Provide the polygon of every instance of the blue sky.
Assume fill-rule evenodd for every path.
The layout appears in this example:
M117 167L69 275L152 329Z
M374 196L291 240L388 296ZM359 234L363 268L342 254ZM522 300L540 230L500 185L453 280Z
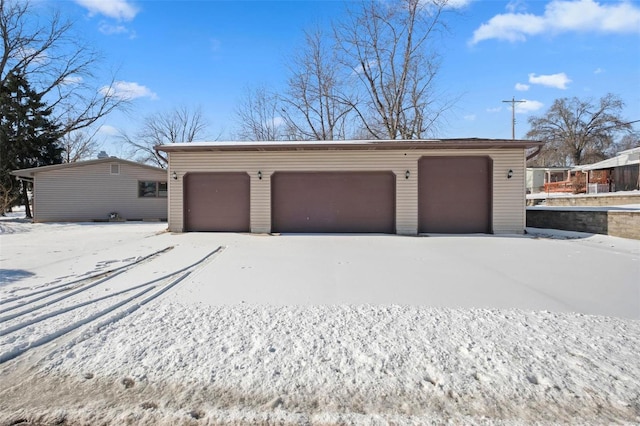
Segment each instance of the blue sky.
M100 137L111 155L122 153L110 135L117 130L133 132L140 117L180 106L200 106L210 124L209 138L231 139L236 126L235 109L245 89L262 85L277 91L287 79L287 58L302 44L303 30L316 25L329 27L332 20L340 19L350 1L235 1L43 0L40 4L59 9L64 16L74 20L77 31L105 55L104 79L106 84L113 68L117 69L118 88L133 101L130 113L115 113L103 121ZM438 78L438 90L458 99L441 128L440 137L511 138L511 107L502 100L527 100L517 108L516 138L523 137L528 129L527 117L543 113L559 97L599 98L609 92L619 95L626 103L625 118L640 121L640 1L557 0L479 1L457 0L446 18L450 31L441 41L442 64Z

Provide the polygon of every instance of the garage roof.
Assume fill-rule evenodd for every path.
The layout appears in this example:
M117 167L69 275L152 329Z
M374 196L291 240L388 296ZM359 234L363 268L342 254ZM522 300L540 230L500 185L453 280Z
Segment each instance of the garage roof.
M109 157L107 158L90 160L59 164L25 169L15 170L10 173L11 175L28 178L32 177L37 173L45 172L54 170L85 166L103 163L122 163L158 171L165 171L164 169L136 162L122 159L115 157Z
M356 140L324 141L248 141L244 142L232 141L178 143L156 146L157 150L167 152L203 151L278 151L301 150L379 150L402 149L408 150L415 149L471 149L520 148L532 148L542 146L544 142L527 140L466 138L468 139L441 139L419 140Z

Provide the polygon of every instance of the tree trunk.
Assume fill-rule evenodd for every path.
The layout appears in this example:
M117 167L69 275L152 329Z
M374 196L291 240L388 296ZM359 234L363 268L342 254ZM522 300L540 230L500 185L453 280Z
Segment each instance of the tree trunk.
M25 182L23 182L22 185L23 200L25 207L25 217L29 219L33 219L32 215L28 197L27 186Z
M576 166L581 165L582 159L582 151L583 150L575 148L572 154L573 160L573 166Z

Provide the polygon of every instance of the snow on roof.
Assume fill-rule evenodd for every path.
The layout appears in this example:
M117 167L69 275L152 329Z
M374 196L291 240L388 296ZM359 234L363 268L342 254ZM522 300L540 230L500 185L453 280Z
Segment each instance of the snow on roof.
M526 170L529 171L567 171L572 169L572 167L527 167Z
M633 148L618 152L618 155L625 154L640 154L640 146L638 147Z
M616 167L620 167L637 164L640 164L640 147L622 151L615 157L592 164L588 165L577 166L572 170L582 170L580 171L592 170L607 169Z
M156 146L157 150L168 152L177 151L231 150L289 150L312 149L417 149L458 148L529 148L541 146L544 142L526 140L469 138L458 139L431 139L409 140L356 140L322 141L222 141L204 142L176 143Z
M127 164L131 165L160 171L164 171L164 169L137 162L122 159L115 157L107 157L98 159L59 164L32 168L22 169L12 171L11 175L22 177L33 177L37 173L68 168L85 166L103 163L114 163L114 162Z

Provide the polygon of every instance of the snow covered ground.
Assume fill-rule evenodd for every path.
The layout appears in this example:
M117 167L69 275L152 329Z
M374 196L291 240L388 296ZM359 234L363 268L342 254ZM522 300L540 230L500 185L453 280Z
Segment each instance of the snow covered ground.
M550 206L544 205L528 206L527 209L534 210L554 210L577 211L630 211L632 212L640 210L640 204L625 204L627 205L595 206Z
M557 423L574 424L640 423L640 241L531 228L528 236L446 236L412 237L369 235L313 235L171 234L163 223L33 224L11 217L0 221L0 425L23 421L35 424L327 424L503 424Z
M572 198L579 197L577 198L590 197L596 197L600 198L605 197L611 197L635 195L640 195L640 190L632 190L630 191L621 191L602 193L597 193L587 194L583 193L579 194L556 192L538 192L534 193L526 194L526 199L535 199L558 198Z

